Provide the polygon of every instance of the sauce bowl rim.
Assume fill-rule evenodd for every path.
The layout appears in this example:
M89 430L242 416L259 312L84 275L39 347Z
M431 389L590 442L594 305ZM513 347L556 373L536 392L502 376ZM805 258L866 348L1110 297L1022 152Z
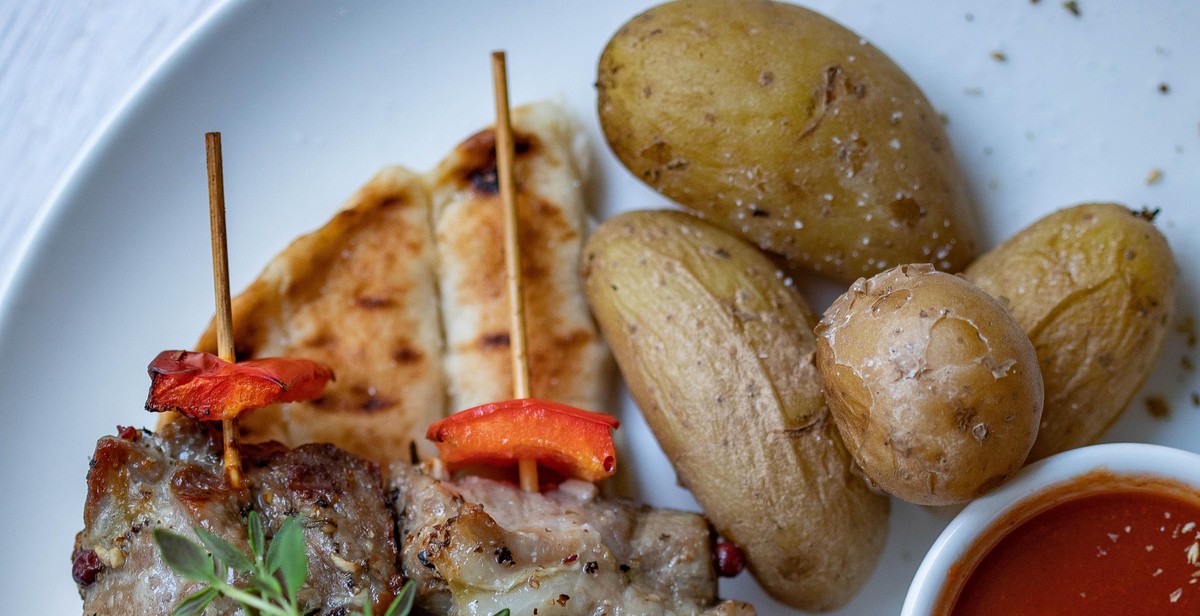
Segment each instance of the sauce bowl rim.
M1086 446L1054 455L1028 465L999 487L969 503L942 532L926 554L912 580L901 611L901 616L929 616L934 610L946 584L950 568L967 555L977 538L1012 511L1048 490L1094 471L1106 471L1117 475L1150 476L1176 481L1200 490L1200 454L1167 446L1143 443L1111 443Z

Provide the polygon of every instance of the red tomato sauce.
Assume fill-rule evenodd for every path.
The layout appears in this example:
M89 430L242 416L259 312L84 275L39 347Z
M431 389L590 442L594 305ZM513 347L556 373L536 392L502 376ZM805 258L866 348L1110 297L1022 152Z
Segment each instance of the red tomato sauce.
M1146 491L1112 491L1080 496L1052 506L1017 526L988 550L968 577L949 612L952 616L1015 615L1086 615L1151 616L1200 614L1200 503L1200 495L1190 501L1175 495Z

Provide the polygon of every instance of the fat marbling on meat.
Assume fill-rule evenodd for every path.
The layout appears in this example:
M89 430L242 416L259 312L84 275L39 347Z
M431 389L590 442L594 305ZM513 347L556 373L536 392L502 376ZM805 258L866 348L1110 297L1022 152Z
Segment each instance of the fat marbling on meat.
M278 445L248 446L242 450L247 489L234 491L223 478L220 433L208 426L182 418L160 428L156 434L129 429L99 439L89 472L83 531L77 535L72 569L83 599L83 613L87 616L169 614L182 599L202 587L177 575L162 561L152 530L162 527L195 539L193 526L200 526L248 552L245 514L252 508L259 511L269 538L289 515L302 515L310 571L307 583L300 591L301 601L312 613L339 616L369 599L379 608L388 605L403 581L397 572L393 517L387 506L379 468L329 445L313 444L290 450ZM205 614L235 614L241 610L227 599L219 599Z
M716 599L716 574L712 560L712 535L706 520L697 514L658 509L626 501L597 499L594 485L569 479L557 490L540 494L523 492L513 485L480 477L462 477L453 482L436 480L415 466L395 464L390 470L399 518L402 570L416 584L418 609L430 614L489 615L507 607L513 614L614 616L686 614L753 615L755 610L747 604Z

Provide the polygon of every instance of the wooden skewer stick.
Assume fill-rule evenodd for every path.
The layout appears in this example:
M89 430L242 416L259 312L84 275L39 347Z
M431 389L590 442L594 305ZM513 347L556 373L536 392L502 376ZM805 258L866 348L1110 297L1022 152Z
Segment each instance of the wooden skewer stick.
M497 176L505 215L504 236L506 276L510 310L510 344L512 364L514 398L530 398L530 384L523 291L523 281L519 240L519 220L513 169L514 148L508 98L505 52L496 50L492 55L492 62L496 115L495 129L496 141ZM522 490L529 492L538 492L538 472L536 460L523 458L518 461L519 480Z
M211 236L216 312L218 354L221 359L232 363L236 361L233 336L229 279L222 162L220 132L208 132L206 136L206 142ZM242 470L238 444L238 429L236 417L222 420L224 443L224 466L226 475L231 485L236 489L242 487Z

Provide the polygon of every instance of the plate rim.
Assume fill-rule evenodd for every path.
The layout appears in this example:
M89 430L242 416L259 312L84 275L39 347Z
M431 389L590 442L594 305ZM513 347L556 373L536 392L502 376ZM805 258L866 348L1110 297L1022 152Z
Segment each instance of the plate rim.
M18 237L11 266L0 272L0 341L4 340L17 310L17 298L30 282L32 255L45 251L49 232L80 188L83 179L97 165L100 155L110 149L112 141L121 134L139 109L178 63L205 39L220 30L219 26L248 5L250 0L214 0L213 4L169 43L150 63L89 133L54 183L46 198L36 207L27 229Z

